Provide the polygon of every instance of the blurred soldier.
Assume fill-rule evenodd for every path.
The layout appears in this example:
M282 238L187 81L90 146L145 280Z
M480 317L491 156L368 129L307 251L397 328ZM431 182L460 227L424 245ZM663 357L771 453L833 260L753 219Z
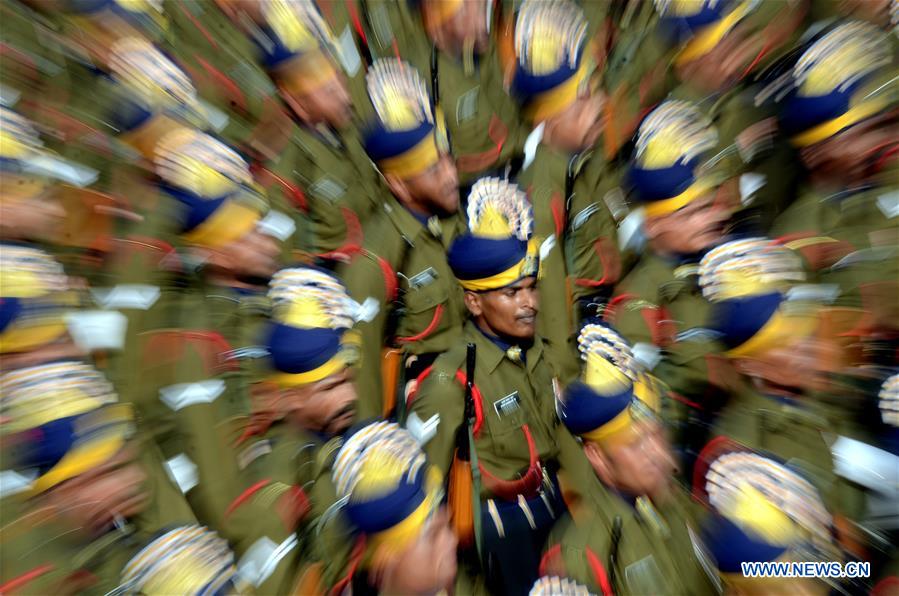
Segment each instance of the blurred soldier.
M456 171L434 118L425 84L418 72L408 63L391 58L377 61L368 73L369 92L378 115L367 134L366 149L381 172L393 195L367 224L365 250L340 272L352 297L377 307L368 322L359 323L362 336L362 361L358 382L370 392L362 396L358 411L360 419L392 411L400 374L412 380L441 352L452 346L460 334L464 309L461 293L446 262L446 251L463 225L457 213L459 198ZM395 349L382 360L381 350L385 346Z
M800 251L821 282L837 284L842 294L837 303L867 310L857 329L864 334L896 335L896 301L889 297L896 295L899 260L895 254L899 241L899 220L896 216L896 109L899 92L895 79L894 56L884 34L870 24L848 21L825 34L802 54L792 71L792 88L783 103L781 124L809 173L809 185L791 208L779 217L771 232L789 247Z
M734 194L735 225L755 233L765 233L775 215L785 209L793 199L798 178L794 152L777 132L776 114L770 82L778 73L776 67L770 76L766 71L780 56L782 48L790 46L804 22L809 2L802 0L787 2L734 2L661 0L655 3L660 14L657 27L671 48L668 55L673 63L672 98L695 102L713 122L719 134L713 154L733 178Z
M560 416L569 430L582 438L584 453L592 466L596 479L582 500L572 506L571 515L554 528L540 572L567 576L587 586L596 594L714 594L714 585L703 568L704 561L697 555L702 545L692 527L694 518L689 497L674 483L675 462L665 439L663 427L642 398L654 401L652 381L639 373L639 367L625 341L610 327L593 323L584 327L579 338L580 349L586 362L583 380L569 385L559 406Z
M280 270L273 278L270 292L274 305L274 321L266 332L268 376L254 394L255 421L239 442L238 461L249 484L257 489L251 498L273 503L281 517L294 516L293 503L303 501L301 525L289 556L280 562L275 573L264 582L265 589L284 591L295 589L297 571L309 570L310 559L321 564L321 581L328 585L337 580L349 558L352 542L339 524L332 523L325 534L320 533L319 522L337 500L330 478L331 463L341 443L340 437L353 421L357 401L352 372L359 355L358 337L352 328L357 307L338 280L320 270L300 267Z
M677 449L698 449L704 442L700 431L688 427L688 414L699 417L713 396L710 385L719 382L713 356L721 350L711 335L705 330L707 305L696 283L698 254L721 241L729 212L718 198L720 178L706 163L707 151L715 145L717 136L708 119L693 105L685 102L669 101L656 108L641 124L637 137L635 154L628 176L636 205L641 205L641 233L646 237L646 249L630 273L618 285L605 316L632 345L635 355L645 368L671 388L662 405L663 417L673 426L673 441Z
M346 77L338 60L337 41L312 2L279 2L266 3L246 2L226 3L233 18L257 44L260 58L277 86L281 98L292 112L298 124L288 126L289 140L281 150L261 160L258 176L270 189L279 191L308 217L310 226L298 245L313 258L320 258L326 261L345 260L360 249L363 241L361 226L386 198L386 189L365 153L347 87Z
M36 564L44 555L34 558L35 549L48 548L48 553L56 552L60 559L43 568L39 565L14 582L30 591L35 589L33 581L44 582L43 575L57 566L78 568L82 575L69 578L77 588L107 592L117 585L120 573L133 547L160 529L162 523L193 523L191 512L182 507L180 517L175 502L167 503L165 522L152 510L160 507L157 482L144 465L149 459L144 445L131 439L134 432L131 408L119 402L110 384L91 366L75 360L58 360L5 372L0 380L4 422L4 454L21 483L9 485L14 499L26 499L20 519L4 519L4 558L13 569ZM23 535L36 537L55 528L57 534L44 537L49 541L21 551L13 544L26 545Z
M343 581L334 588L333 593L431 594L438 593L450 587L456 574L455 548L456 540L450 527L442 501L440 474L427 460L415 438L406 430L393 423L376 422L358 430L348 438L337 454L332 477L343 506L342 513L358 534L354 558Z
M551 525L564 508L556 473L561 468L576 482L587 467L572 436L560 426L553 404L559 385L541 337L535 333L538 310L538 245L530 237L531 211L526 195L517 186L495 178L484 178L474 184L468 203L469 233L458 238L449 251L449 262L465 293L465 303L470 315L462 337L476 352L474 360L466 364L466 347L459 341L419 378L419 389L412 402L407 426L419 435L433 464L454 483L460 465L465 472L470 463L458 459L459 440L471 452L471 471L481 478L474 487L473 521L487 586L498 593L525 594L534 582L541 549ZM454 494L451 486L451 507L454 515L460 516L466 494Z
M694 484L695 495L713 511L703 530L703 537L723 583L724 594L788 593L811 594L828 594L835 587L833 579L750 577L745 575L741 564L755 562L840 562L842 555L832 540L833 521L815 486L790 464L764 453L753 451L733 442L719 441L717 447L705 463L707 467L698 469Z
M371 31L369 36L371 51L378 57L394 56L406 60L421 72L429 83L430 94L438 111L444 116L452 153L463 186L470 184L482 173L502 174L510 163L519 158L527 131L521 123L516 105L505 91L496 38L490 34L494 24L493 2L482 0L419 0L396 2L379 0L363 3Z
M800 259L789 250L772 244L763 238L729 242L709 252L700 264L700 283L711 304L708 327L715 332L736 370L746 376L746 383L738 383L715 423L714 434L728 436L748 446L764 450L791 461L801 462L812 476L832 484L833 464L823 433L829 429L826 409L815 397L833 361L827 351L829 346L814 336L819 320L819 307L797 283L803 277ZM833 494L825 495L833 504Z
M540 316L539 331L549 344L549 357L566 382L577 375L577 359L573 343L575 321L581 314L573 312L573 302L604 303L621 273L615 220L611 211L623 209L623 202L609 204L615 194L616 180L600 153L593 150L602 132L603 95L594 87L594 63L585 37L586 25L582 11L567 0L554 2L525 2L517 16L514 32L516 67L511 87L523 105L523 112L536 128L528 138L525 165L520 181L528 190L535 212L535 235L555 243L544 260L545 274L540 287L543 305Z

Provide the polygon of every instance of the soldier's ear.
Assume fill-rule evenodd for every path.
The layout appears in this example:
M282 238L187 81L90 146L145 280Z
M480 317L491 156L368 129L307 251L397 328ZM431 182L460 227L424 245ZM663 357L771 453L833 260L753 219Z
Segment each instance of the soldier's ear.
M396 198L404 205L408 205L412 203L412 195L405 181L397 175L388 173L383 175L386 183Z
M666 219L663 217L647 217L644 219L643 226L644 232L647 238L651 240L656 238L660 235L665 232Z
M467 308L474 318L483 315L483 309L481 303L481 297L477 292L466 291L464 294L464 301Z
M615 486L615 481L608 460L605 454L597 443L588 440L584 442L584 453L594 470L597 476L602 482L608 486Z

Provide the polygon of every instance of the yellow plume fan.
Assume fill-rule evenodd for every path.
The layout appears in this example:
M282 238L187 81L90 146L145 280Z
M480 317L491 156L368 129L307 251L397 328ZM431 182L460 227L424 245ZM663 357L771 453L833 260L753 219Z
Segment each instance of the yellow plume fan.
M610 362L627 376L631 381L635 381L637 377L637 367L630 347L621 336L609 327L603 325L591 323L584 326L578 336L578 348L581 358L589 363L591 356L597 356Z
M42 143L32 123L17 113L4 107L0 107L0 158L23 160L31 156L42 147Z
M532 215L531 206L526 194L517 185L495 177L479 179L473 186L469 194L467 211L469 227L473 234L489 238L506 238L513 236L525 242L530 236L532 228Z
M67 278L60 264L55 261L50 255L38 249L26 246L4 245L0 249L0 295L12 298L34 298L47 295L52 292L63 291L67 289Z
M799 533L796 524L787 514L768 499L762 492L748 484L745 483L739 486L729 509L721 512L743 529L762 537L765 541L782 546L787 546L796 542L799 538Z
M516 55L520 64L530 73L537 76L550 74L566 63L571 67L575 65L586 35L586 20L581 9L570 0L526 0L519 11L516 21L514 41Z
M281 270L274 275L270 283L269 297L275 306L276 314L280 311L287 312L302 311L307 312L296 320L312 321L306 314L311 314L313 306L309 302L315 302L317 311L314 317L315 323L311 327L349 328L355 323L356 305L348 295L345 288L337 279L326 273L314 269L300 267ZM324 324L321 323L320 317L324 317Z
M365 460L359 472L358 479L353 490L353 494L360 498L367 500L391 492L399 485L408 469L408 462L403 460L397 453L393 453L385 449L367 450Z
M433 122L429 98L425 83L418 71L407 62L393 58L384 58L376 61L369 70L366 76L367 89L378 117L386 128L393 131L414 129L423 122Z
M602 356L596 353L589 353L587 357L587 361L584 376L584 380L586 384L601 394L610 395L621 393L632 386L632 382L624 372L614 364Z
M637 136L636 145L637 164L646 169L658 169L670 167L681 161L688 162L716 146L718 139L718 135L709 118L704 115L695 104L683 101L666 101L652 112L640 126Z
M884 423L895 427L899 427L899 373L888 378L883 384L878 396L881 416Z
M110 49L109 67L114 78L135 95L140 102L153 108L185 108L195 111L199 110L197 93L189 77L148 40L138 37L128 37L117 40Z
M329 328L330 321L319 300L311 297L299 298L285 305L284 312L279 318L286 324L300 328Z
M857 21L844 24L826 35L809 48L797 62L793 74L800 93L805 96L819 96L828 94L838 89L847 87L862 77L891 63L890 47L885 35L873 25Z
M251 185L253 181L248 164L234 151L216 139L207 134L185 128L179 128L164 136L157 147L154 160L157 174L167 183L205 198L218 198L235 191L241 185Z

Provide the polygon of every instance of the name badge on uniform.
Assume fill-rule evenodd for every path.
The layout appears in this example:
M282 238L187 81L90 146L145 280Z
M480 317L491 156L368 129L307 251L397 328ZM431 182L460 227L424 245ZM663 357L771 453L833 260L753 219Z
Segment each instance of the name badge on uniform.
M408 278L410 289L418 289L429 285L435 281L437 277L437 271L432 267L428 267L428 268Z
M473 119L477 113L477 108L479 93L479 86L476 86L460 96L456 104L456 122L461 123Z
M520 398L517 391L493 402L493 406L495 411L500 418L502 418L515 412L520 409Z
M355 76L361 65L361 59L356 47L355 39L351 28L347 26L337 40L337 44L339 49L338 56L343 67L347 74L351 77Z

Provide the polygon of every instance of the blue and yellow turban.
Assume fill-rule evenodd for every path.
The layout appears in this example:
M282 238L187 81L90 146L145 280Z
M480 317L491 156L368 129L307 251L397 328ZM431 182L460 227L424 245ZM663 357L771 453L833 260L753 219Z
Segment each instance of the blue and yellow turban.
M329 273L308 267L282 269L274 275L270 283L270 295L274 311L267 341L271 367L275 370L272 380L285 387L315 383L356 363L359 359L358 336L352 331L358 306L348 295L344 286Z
M683 64L699 58L709 53L739 22L753 11L757 3L752 0L733 1L725 0L655 0L656 8L660 15L660 27L670 35L675 41L683 46L676 57L676 63Z
M164 533L139 551L123 568L120 588L122 593L161 596L172 594L215 596L236 593L243 593L246 588L240 580L235 565L234 556L227 542L212 531L202 526L190 525L176 528Z
M12 441L13 459L18 467L32 471L36 477L30 486L31 494L38 494L104 463L119 452L132 432L132 414L129 406L117 403L117 397L108 381L93 367L80 362L62 361L17 370L0 376L0 412L6 420L2 430L16 438Z
M411 433L393 422L376 422L361 429L346 440L336 457L332 475L338 498L347 500L344 510L349 520L358 531L365 534L368 542L368 563L376 567L402 551L420 535L423 527L442 500L441 474L429 464L424 453Z
M413 177L434 165L446 150L445 134L435 124L431 103L424 81L418 71L407 62L392 58L376 60L366 75L367 90L376 113L365 134L365 147L369 156L384 174L393 174L403 178Z
M585 49L586 29L587 24L581 9L569 0L527 0L520 9L515 22L514 45L517 63L511 89L524 105L525 114L534 121L542 121L561 112L575 101L587 86L594 67Z
M682 208L694 200L703 196L718 183L715 177L707 173L700 174L702 158L717 144L718 135L710 120L694 104L684 101L666 101L650 113L642 123L637 133L635 154L628 172L628 178L636 200L644 205L646 215L652 217L668 215Z
M295 2L287 0L269 0L262 4L263 21L261 34L254 37L261 51L264 65L278 77L292 91L307 94L338 75L335 59L336 45L332 33L313 2Z
M154 164L164 190L181 204L183 211L181 234L188 243L211 247L219 247L239 239L255 228L268 207L264 196L256 190L248 164L234 151L210 135L186 128L180 128L162 137L156 150Z
M496 178L482 178L474 184L469 195L467 209L469 232L458 237L452 244L448 253L448 262L460 284L467 291L486 291L500 289L527 277L537 276L539 267L538 247L536 241L531 239L532 221L531 205L525 193L515 184Z
M740 562L799 559L812 560L813 555L828 554L824 559L835 560L832 538L832 517L824 505L817 489L798 472L774 457L753 451L733 442L719 443L720 448L710 447L703 451L694 486L716 515L705 531L706 543L717 562L722 575L730 581L741 580Z
M114 28L112 32L120 34L124 32L116 29L116 18L121 19L126 23L138 28L140 32L157 40L168 28L168 21L161 3L154 0L66 0L63 4L65 11L71 16L74 23L83 29L84 22L89 21L97 25Z
M718 334L721 342L728 348L727 355L734 357L752 356L794 338L810 335L817 328L817 312L807 301L794 300L790 292L792 286L804 279L801 261L795 253L764 238L751 238L728 242L708 252L700 263L700 282L704 296L712 302L709 327Z
M54 341L66 333L65 314L75 306L74 295L68 291L67 277L62 268L48 253L29 246L3 243L0 247L0 353L23 352Z
M883 33L870 23L850 22L841 25L814 43L799 59L793 69L793 89L784 101L780 116L781 127L795 146L804 147L823 141L863 120L883 111L896 103L898 89L894 79L884 84L877 77L892 63L891 46Z
M639 367L628 344L616 331L605 323L589 323L582 328L578 338L579 351L585 363L582 379L569 384L558 407L561 420L572 433L594 442L607 443L632 437L635 430L635 421L650 415L650 409L658 409L658 387Z

